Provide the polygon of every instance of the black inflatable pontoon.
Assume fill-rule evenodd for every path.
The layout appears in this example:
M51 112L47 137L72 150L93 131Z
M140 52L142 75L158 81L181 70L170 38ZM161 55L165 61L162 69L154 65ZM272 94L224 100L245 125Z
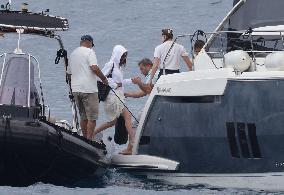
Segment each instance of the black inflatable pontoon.
M34 107L28 108L24 108L20 106L7 106L1 105L0 112L3 117L0 124L0 146L1 150L0 167L0 185L24 186L39 182L50 183L58 185L68 185L87 177L92 176L100 176L108 164L104 159L105 153L105 149L103 145L95 142L91 143L84 139L76 133L71 133L65 129L57 126L46 121L39 116L40 108Z
M36 58L29 54L24 54L19 47L12 53L5 53L0 56L4 59L1 67L0 88L0 179L0 185L23 186L30 185L37 182L49 183L59 185L68 185L90 176L100 176L108 165L108 161L106 157L107 152L104 143L89 141L77 134L78 124L75 103L70 95L73 108L73 127L69 127L55 122L51 123L49 119L50 113L46 113L46 106L44 103L41 81L39 88L42 93L38 93L34 80L34 68L39 68ZM61 48L58 53L57 63L61 57L64 57L66 68L68 64L67 53L64 49L62 42L59 36L55 34L55 30L68 30L68 24L67 20L63 18L27 12L10 11L9 9L0 11L0 30L3 32L16 32L20 34L26 33L44 36L58 40ZM48 27L38 23L41 21L47 21ZM68 78L67 81L70 88L70 92L72 92ZM38 67L34 67L34 63L38 65ZM12 19L17 17L19 20Z

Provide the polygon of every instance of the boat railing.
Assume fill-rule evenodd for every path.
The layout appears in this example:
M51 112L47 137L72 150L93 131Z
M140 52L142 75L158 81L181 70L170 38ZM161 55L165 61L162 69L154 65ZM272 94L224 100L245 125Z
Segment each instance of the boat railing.
M224 30L213 32L204 32L198 29L195 33L189 34L182 34L177 36L176 40L185 37L189 37L190 39L191 54L192 58L193 66L195 65L195 60L196 56L194 53L194 45L196 41L200 39L204 40L205 44L203 48L212 60L217 59L224 58L225 54L231 51L237 50L241 50L245 51L250 54L251 58L255 62L257 57L264 57L271 53L280 51L284 51L284 29L280 30L268 29L263 30L259 29L249 29L247 30Z
M45 115L48 121L49 121L51 117L50 108L48 105L44 105L44 106L47 110L47 112L46 116L44 112L44 117Z
M31 85L33 84L31 80L32 75L34 75L34 72L30 72L32 71L31 67L33 63L31 62L34 61L37 65L37 73L38 77L40 94L39 94L42 107L42 114L44 117L45 113L45 108L43 91L42 84L41 75L40 66L39 62L36 57L30 54L22 53L4 53L0 55L0 58L4 57L1 69L0 82L0 88L3 88L3 78L5 73L5 69L7 65L8 61L7 59L11 59L13 57L22 57L28 60L28 86L27 105L22 105L27 107L31 107L34 105L31 105Z
M241 41L245 42L246 41L250 41L250 45L251 47L249 51L262 51L260 50L254 50L254 45L258 42L266 42L270 41L277 42L277 44L280 40L282 44L282 49L280 50L284 50L284 29L282 30L257 30L237 31L220 31L211 33L210 31L211 36L215 36L215 40L219 39L221 43L220 42L220 46L225 46L227 41ZM209 44L207 43L204 47L207 51L208 53L212 53L210 50L213 44ZM276 50L274 49L272 50L262 50L266 52L268 51L273 52ZM220 48L221 51L225 50L223 49L225 48ZM238 36L236 37L232 37L233 36ZM214 41L210 42L213 43Z

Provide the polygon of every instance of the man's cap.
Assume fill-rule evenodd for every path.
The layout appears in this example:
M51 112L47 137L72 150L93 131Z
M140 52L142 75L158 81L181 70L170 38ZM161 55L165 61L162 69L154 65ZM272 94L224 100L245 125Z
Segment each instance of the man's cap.
M173 30L168 28L169 29L162 29L162 35L164 35L168 36L169 35L173 35Z
M94 46L93 41L93 40L92 36L88 35L84 35L81 37L81 41L87 40L88 41L92 42L92 46Z

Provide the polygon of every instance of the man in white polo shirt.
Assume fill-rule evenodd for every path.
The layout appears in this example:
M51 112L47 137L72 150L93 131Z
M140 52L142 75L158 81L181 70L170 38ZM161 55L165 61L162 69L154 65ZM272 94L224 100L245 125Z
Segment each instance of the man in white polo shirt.
M138 64L141 74L145 75L144 82L143 82L140 77L135 77L131 79L133 84L137 84L140 89L139 91L133 92L127 92L123 95L125 95L125 97L139 98L151 93L153 86L156 82L158 78L158 71L155 75L152 82L153 82L152 85L148 85L149 81L150 83L150 78L152 70L153 64L151 60L147 58L145 58L140 61L139 62Z
M151 82L158 68L160 69L158 79L163 74L165 68L165 74L169 74L178 73L180 72L180 59L182 58L187 65L189 70L191 71L192 69L192 63L185 49L182 45L173 42L173 33L172 29L163 29L162 32L162 39L163 43L159 45L155 48L154 55L154 61L153 68L150 79Z
M143 97L151 93L152 89L158 78L158 71L155 75L153 79L152 84L149 85L151 72L152 72L152 68L153 64L151 60L147 58L145 58L140 61L139 62L138 64L141 74L145 75L144 82L143 82L140 77L135 77L131 79L133 84L137 84L140 89L140 90L133 92L127 92L124 94L126 98L127 97L138 98ZM138 112L138 116L137 118L139 122L141 117L141 116L144 108ZM138 121L137 123L136 121L132 124L133 128L137 128L138 126Z
M71 76L71 84L72 90L77 106L79 110L81 121L80 119L80 124L84 137L90 140L92 139L94 130L96 125L96 121L98 117L99 102L98 97L97 76L101 79L104 84L108 85L108 80L103 74L98 66L96 55L93 49L90 49L94 46L93 42L93 38L89 35L85 35L81 37L80 46L73 51L70 56L69 70L68 71Z

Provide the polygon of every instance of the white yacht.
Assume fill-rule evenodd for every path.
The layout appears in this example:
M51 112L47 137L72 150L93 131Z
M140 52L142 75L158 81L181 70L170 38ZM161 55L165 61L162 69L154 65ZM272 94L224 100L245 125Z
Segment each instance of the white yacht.
M114 155L112 161L113 165L134 174L144 175L152 179L159 179L182 185L201 184L219 187L245 188L269 190L284 190L284 72L284 0L234 0L232 9L219 25L214 32L204 34L211 35L203 49L194 60L194 71L162 76L158 81L148 99L138 127L133 151L134 155L128 156Z

